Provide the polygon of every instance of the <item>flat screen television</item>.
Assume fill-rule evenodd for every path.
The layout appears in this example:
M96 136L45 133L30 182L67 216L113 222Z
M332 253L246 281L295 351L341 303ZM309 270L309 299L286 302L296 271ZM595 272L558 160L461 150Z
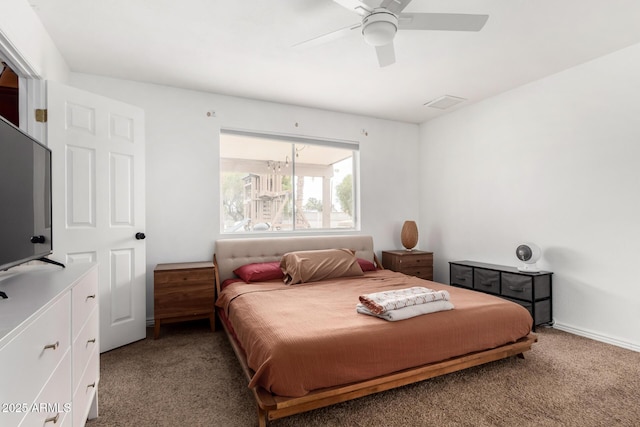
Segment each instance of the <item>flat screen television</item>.
M43 258L52 253L52 214L51 191L51 151L46 147L0 116L0 270L4 270L31 260Z

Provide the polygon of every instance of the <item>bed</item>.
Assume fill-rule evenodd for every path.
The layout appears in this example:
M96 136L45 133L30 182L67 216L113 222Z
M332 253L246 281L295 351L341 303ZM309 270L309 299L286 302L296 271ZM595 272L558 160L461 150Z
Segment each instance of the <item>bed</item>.
M247 377L258 407L258 424L265 427L269 421L386 390L512 356L522 356L538 338L531 331L532 320L527 310L517 304L489 295L432 282L383 269L374 254L373 239L369 236L331 236L225 239L216 241L214 258L217 296L216 310L233 349ZM392 289L405 289L417 286L447 291L454 309L423 315L400 321L389 321L356 312L359 296ZM297 275L296 254L300 251L321 251L329 249L346 249L357 261L357 269L352 263L349 271L360 269L360 273L336 273L334 277L308 278L300 283L288 285L283 281ZM274 271L283 259L288 260L285 280Z

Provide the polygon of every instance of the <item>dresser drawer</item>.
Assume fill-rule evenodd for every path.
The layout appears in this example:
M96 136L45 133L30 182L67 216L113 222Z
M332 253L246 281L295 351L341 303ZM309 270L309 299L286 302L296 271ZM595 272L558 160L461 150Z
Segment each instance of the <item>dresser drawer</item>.
M74 405L73 412L73 426L83 426L87 420L87 416L97 390L99 382L99 353L96 351L92 356L77 389L74 394L73 401Z
M38 426L48 427L49 426L71 426L71 416L66 416L72 411L71 394L71 355L68 350L65 356L57 367L42 390L33 403L34 406L24 419L21 425L25 427Z
M450 282L451 285L464 286L462 287L473 288L473 269L470 267L451 264L450 273L451 273Z
M532 290L533 278L530 276L519 275L510 273L502 273L502 295L532 302L533 298Z
M473 287L478 290L489 293L500 294L500 274L498 271L490 270L479 268L474 268L474 276Z
M189 269L170 271L155 272L154 279L154 283L157 287L159 285L184 283L184 284L204 282L209 282L214 280L214 268L209 268L207 269Z
M551 276L547 275L540 276L533 276L534 285L533 298L537 300L551 297Z
M76 337L78 333L84 325L93 309L97 307L98 295L98 288L97 269L94 268L72 288L71 294L72 296L72 339Z
M496 295L502 298L510 300L526 308L532 316L534 321L532 328L534 332L537 325L553 322L552 305L552 272L542 271L534 273L523 272L514 267L491 264L472 261L451 261L450 266L450 284L456 286L471 287L471 281L475 291Z
M535 305L535 319L536 323L548 323L552 321L551 300L547 298L547 300L537 302Z
M70 325L71 303L70 295L66 294L45 311L0 351L0 364L3 368L2 377L2 384L11 384L11 387L0 386L0 402L33 402L36 397L51 374L61 361L70 348Z
M90 359L94 354L99 352L98 332L99 326L99 311L95 309L74 341L73 346L74 363L73 366L73 386L72 390L75 392L79 386L81 378L85 370Z
M504 299L511 301L520 305L527 309L531 315L534 319L536 325L539 324L548 323L552 321L551 308L551 300L546 300L540 301L534 304L531 302L517 300L505 297Z

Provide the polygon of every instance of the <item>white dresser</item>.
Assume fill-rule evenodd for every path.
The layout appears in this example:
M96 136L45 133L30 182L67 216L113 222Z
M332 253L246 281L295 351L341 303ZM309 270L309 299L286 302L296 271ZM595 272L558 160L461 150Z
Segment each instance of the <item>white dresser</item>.
M4 291L9 298L0 300L0 426L57 426L73 427L84 426L87 418L96 418L98 413L99 354L98 267L94 264L75 264L64 268L53 266L22 266L0 273L0 291Z

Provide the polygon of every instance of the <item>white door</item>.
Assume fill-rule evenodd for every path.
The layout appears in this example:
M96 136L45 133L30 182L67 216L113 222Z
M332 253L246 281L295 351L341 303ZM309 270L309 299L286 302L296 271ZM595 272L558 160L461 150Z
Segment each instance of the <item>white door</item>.
M100 312L100 351L103 352L146 337L145 281L145 247L144 234L145 216L144 111L137 107L53 82L47 82L48 131L47 142L52 151L53 223L53 258L67 264L79 262L99 262Z

